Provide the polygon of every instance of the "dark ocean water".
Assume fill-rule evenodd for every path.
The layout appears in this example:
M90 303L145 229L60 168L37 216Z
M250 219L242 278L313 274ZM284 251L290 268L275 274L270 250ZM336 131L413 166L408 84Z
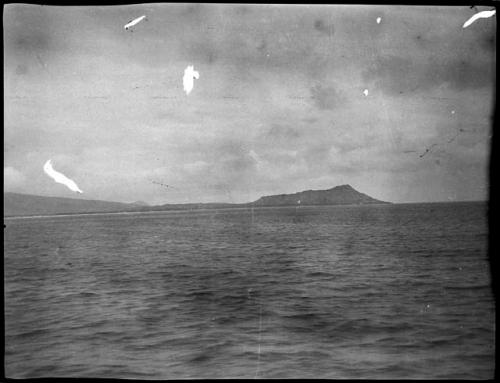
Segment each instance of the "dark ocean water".
M334 207L266 208L253 210L227 210L10 219L5 221L5 366L7 377L102 377L154 379L195 378L492 378L494 373L494 333L495 311L487 253L487 203L447 203Z

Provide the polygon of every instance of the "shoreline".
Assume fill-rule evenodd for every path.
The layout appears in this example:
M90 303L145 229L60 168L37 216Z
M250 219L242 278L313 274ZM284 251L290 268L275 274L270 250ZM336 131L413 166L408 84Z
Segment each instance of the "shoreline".
M265 209L288 208L295 208L336 207L354 207L377 206L417 205L446 204L473 203L489 203L489 201L441 201L437 202L413 202L391 203L352 204L320 205L294 205L272 206L241 206L227 207L187 208L156 210L132 211L122 211L75 213L46 214L42 215L30 215L8 216L4 216L4 220L25 219L50 218L64 217L81 216L121 215L148 214L171 213L181 213L185 212L189 213L193 212L214 211L243 210Z

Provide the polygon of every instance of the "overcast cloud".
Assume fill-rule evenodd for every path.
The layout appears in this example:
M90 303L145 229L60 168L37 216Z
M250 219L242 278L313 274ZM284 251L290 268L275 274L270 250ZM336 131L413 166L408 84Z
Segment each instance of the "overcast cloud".
M265 195L327 188L346 183L375 198L395 202L407 202L487 199L487 179L495 77L496 17L479 20L464 30L461 25L477 11L468 7L203 5L156 4L101 7L62 7L10 4L4 8L4 76L5 86L4 176L5 190L32 194L128 202L143 200L152 203L209 202L247 202ZM86 192L76 195L43 174L43 164L51 158L54 168L71 178ZM201 74L188 97L183 90L182 77L188 64ZM130 32L122 28L128 21L142 15L148 16ZM437 144L425 156L419 157L433 144ZM157 183L174 186L167 189Z

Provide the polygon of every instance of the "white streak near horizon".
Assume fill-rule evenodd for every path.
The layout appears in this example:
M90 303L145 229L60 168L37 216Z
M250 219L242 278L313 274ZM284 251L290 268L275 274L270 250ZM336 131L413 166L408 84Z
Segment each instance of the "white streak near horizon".
M128 30L130 27L134 26L143 20L147 18L145 17L147 16L143 15L127 23L124 27L124 29Z
M484 11L477 13L470 18L463 24L463 28L465 28L469 26L477 20L481 18L488 18L493 16L496 12L496 10L493 10L489 11Z
M67 177L63 174L53 169L52 165L51 160L48 160L45 164L43 168L44 172L56 182L64 185L74 192L83 193L83 191L79 188L75 182Z
M262 321L262 304L260 305L259 322L259 338L258 351L257 370L255 376L255 378L257 378L259 374L260 368L260 363L261 345L261 339Z
M187 95L192 91L194 84L194 79L199 79L199 72L195 71L194 70L194 66L192 65L188 65L190 66L187 66L184 72L183 81L183 88Z

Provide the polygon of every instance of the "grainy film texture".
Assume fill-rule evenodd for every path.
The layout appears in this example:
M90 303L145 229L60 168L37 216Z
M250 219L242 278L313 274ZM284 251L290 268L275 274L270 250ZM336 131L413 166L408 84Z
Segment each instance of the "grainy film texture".
M325 5L178 4L172 3L113 6L48 6L13 4L4 6L4 212L5 372L8 378L68 377L166 379L220 378L487 379L495 375L495 310L488 259L488 172L495 88L496 14L492 7Z

